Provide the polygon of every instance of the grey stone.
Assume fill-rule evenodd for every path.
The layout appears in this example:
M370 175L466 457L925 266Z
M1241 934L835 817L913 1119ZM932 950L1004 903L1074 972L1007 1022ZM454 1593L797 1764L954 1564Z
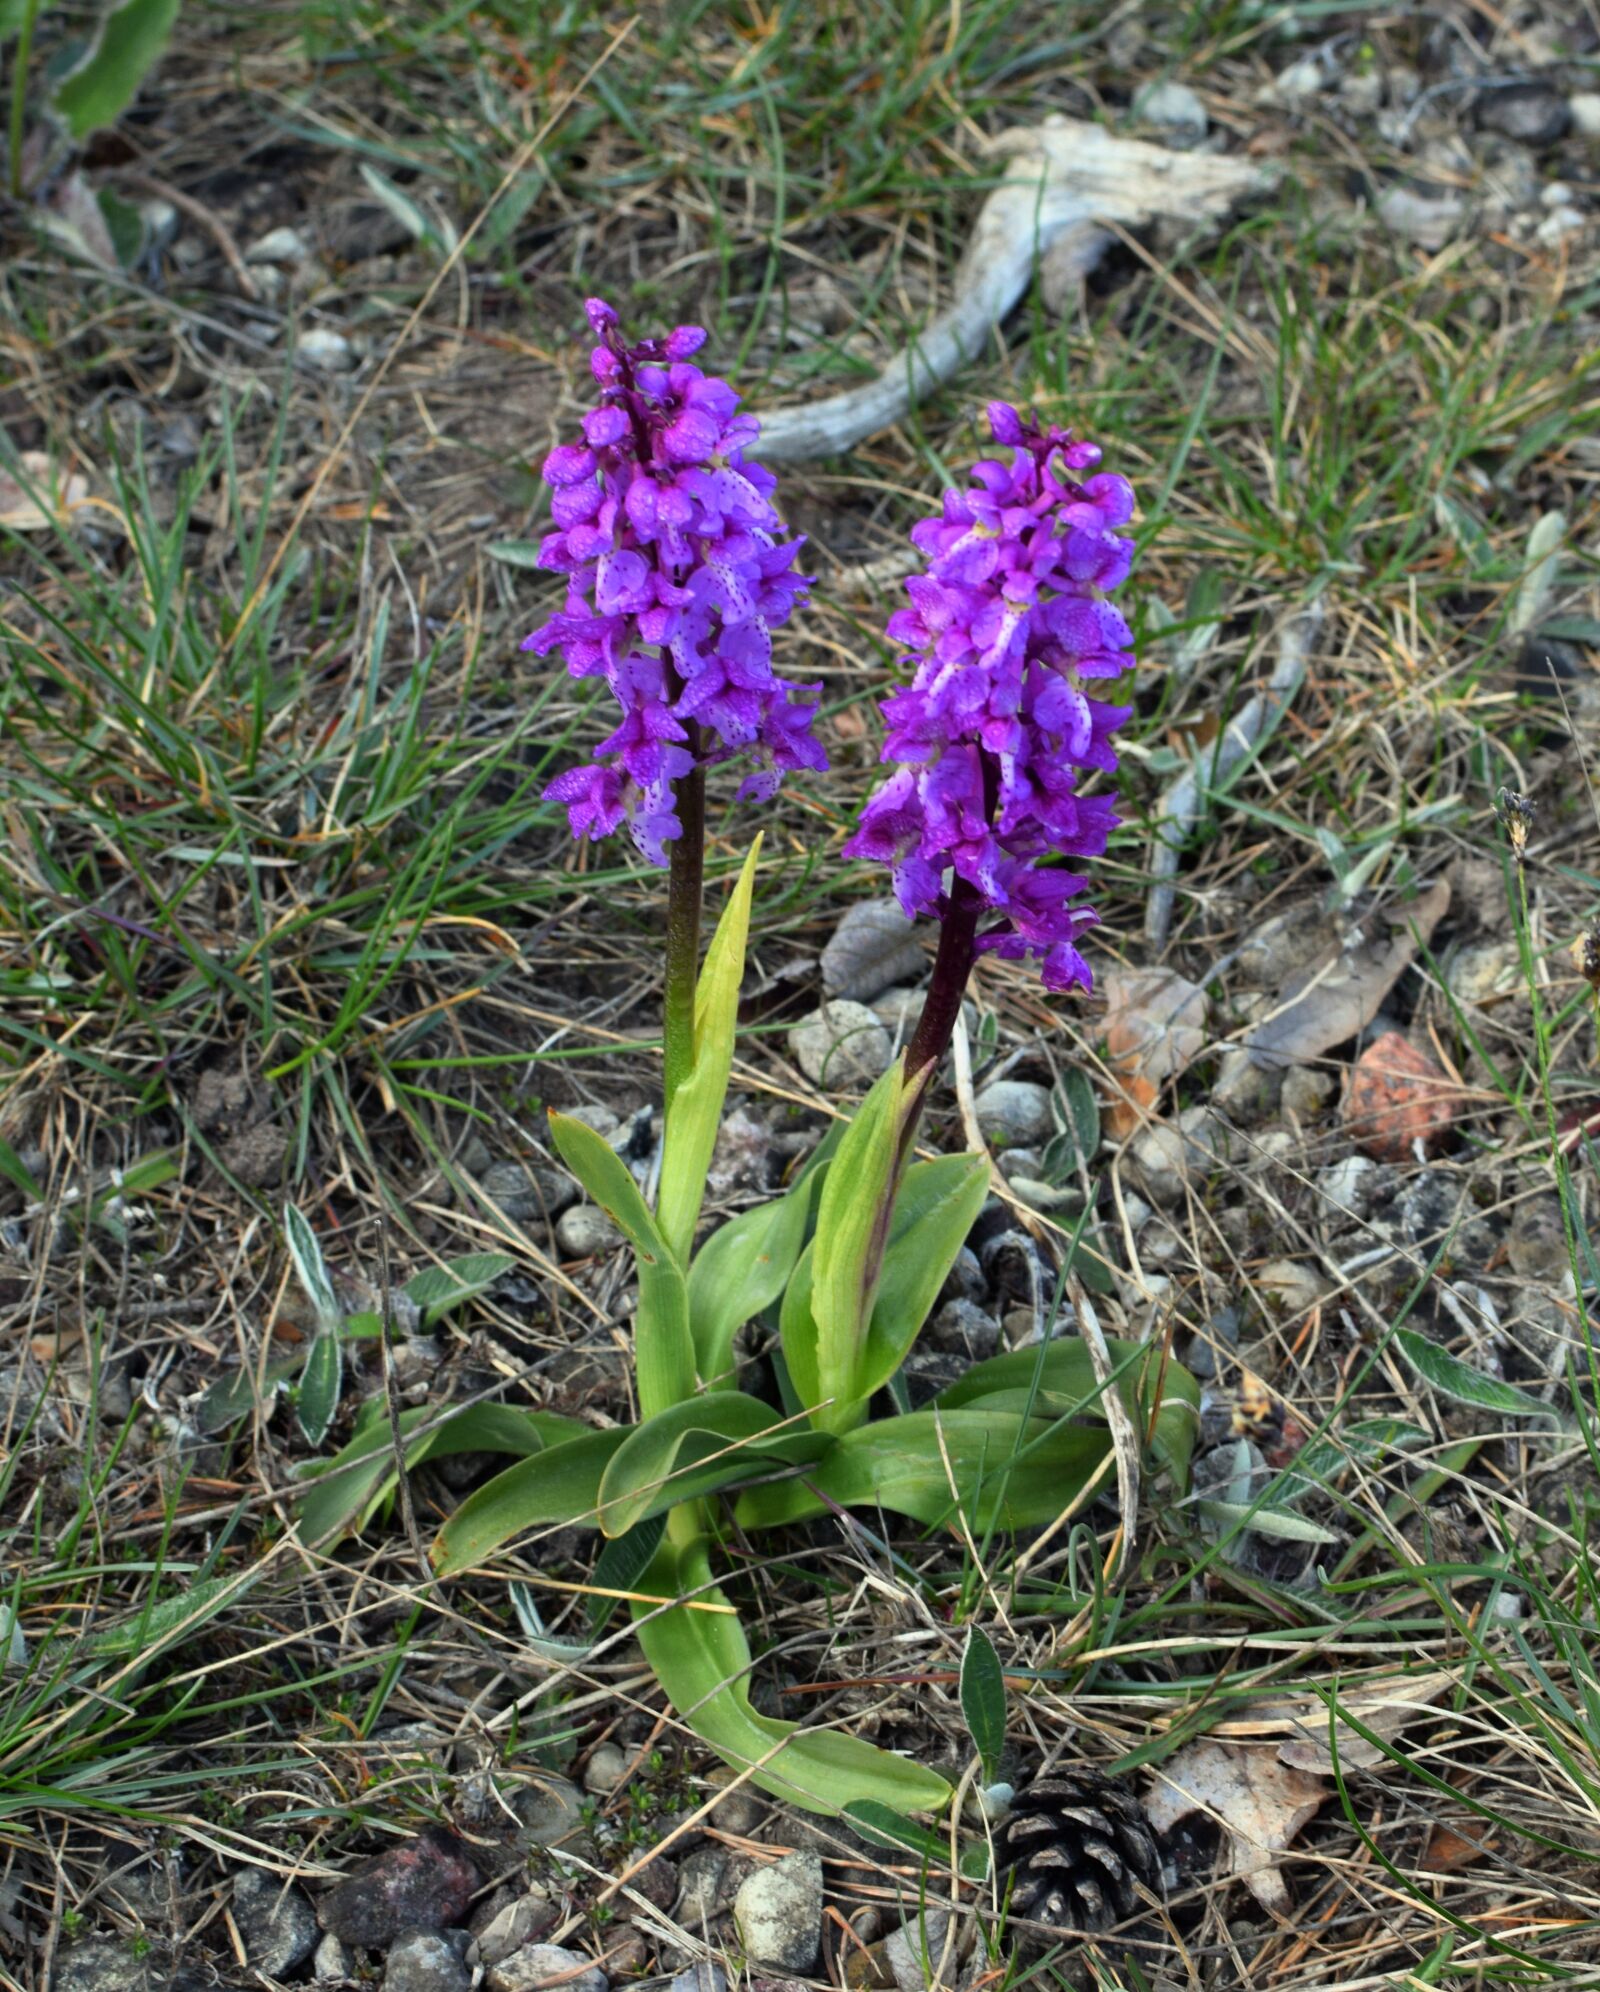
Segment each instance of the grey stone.
M1466 202L1455 194L1425 195L1403 185L1395 184L1382 189L1375 204L1375 212L1386 228L1402 240L1432 251L1440 249L1463 227L1468 213Z
M1039 1150L1030 1146L1003 1149L996 1157L997 1165L1008 1182L1019 1176L1030 1178L1038 1178L1043 1170L1043 1159Z
M1281 1094L1282 1070L1263 1068L1244 1047L1232 1047L1222 1054L1217 1078L1211 1093L1211 1103L1237 1121L1254 1121L1273 1111Z
M534 1888L499 1911L481 1931L476 1940L476 1961L487 1967L500 1964L514 1952L542 1936L558 1919L559 1909L555 1899L542 1889Z
M293 265L305 262L310 254L308 246L296 230L286 225L271 230L250 244L244 251L244 261L251 265L278 263Z
M1475 117L1480 128L1536 149L1553 146L1565 136L1571 120L1568 103L1552 86L1536 80L1486 88L1478 97Z
M1280 102L1291 105L1304 101L1321 93L1328 79L1322 63L1315 56L1301 57L1290 64L1280 73L1272 87L1272 95Z
M482 1190L511 1218L518 1221L546 1219L554 1220L578 1200L579 1191L576 1182L563 1171L512 1160L491 1163L482 1173L480 1179Z
M1348 71L1339 81L1339 94L1347 109L1355 116L1371 116L1379 110L1384 96L1384 76L1376 69Z
M987 1294L987 1283L976 1253L968 1245L963 1245L957 1255L938 1298L945 1303L955 1299L980 1300Z
M945 1303L930 1320L922 1332L921 1342L932 1350L964 1356L973 1361L982 1360L997 1353L1000 1331L996 1319L972 1301L957 1299Z
M1587 225L1586 217L1581 210L1569 204L1562 204L1551 208L1538 223L1534 231L1536 240L1546 246L1557 246L1571 236L1581 233Z
M992 1081L977 1093L974 1104L978 1126L985 1138L1000 1148L1026 1148L1048 1138L1053 1128L1050 1095L1046 1088L1033 1082L1007 1079Z
M462 1840L442 1827L429 1826L413 1839L397 1843L338 1884L317 1904L321 1926L355 1948L386 1949L402 1932L445 1928L464 1919L481 1878Z
M584 1789L594 1795L608 1794L616 1788L626 1772L628 1761L627 1753L614 1743L602 1741L591 1753L583 1773Z
M916 923L906 916L892 897L858 902L849 907L821 955L823 985L829 996L867 1002L894 983L919 976L928 965Z
M725 1969L716 1960L700 1959L675 1975L668 1992L728 1992L729 1981Z
M596 1103L578 1105L561 1109L567 1118L577 1120L609 1141L623 1132L624 1123L617 1113L608 1106Z
M1135 117L1166 130L1176 142L1192 144L1205 136L1208 129L1208 115L1197 93L1187 85L1173 78L1143 87L1134 97L1132 108Z
M580 1203L564 1212L555 1226L556 1243L565 1257L575 1259L599 1256L614 1250L623 1243L623 1235L610 1217L596 1206Z
M330 328L312 327L301 335L296 348L297 357L323 372L340 373L348 371L356 364L356 355L350 340L343 334Z
M715 1787L730 1787L713 1807L710 1818L719 1830L735 1836L747 1836L753 1833L765 1815L767 1808L759 1793L747 1779L737 1782L739 1773L727 1767L720 1767L710 1773L708 1782Z
M817 1958L823 1909L823 1875L820 1855L811 1848L791 1854L749 1876L739 1888L734 1905L735 1922L745 1948L755 1965L808 1974Z
M1517 994L1524 986L1519 946L1513 941L1487 943L1463 948L1448 965L1445 972L1446 985L1457 1002L1465 1006L1484 1006Z
M679 1870L679 1888L675 1915L687 1930L698 1933L712 1922L732 1902L734 1887L730 1874L730 1859L726 1849L714 1844L693 1849L684 1859Z
M948 1911L928 1908L901 1928L891 1932L882 1945L884 1959L893 1975L898 1992L926 1992L927 1987L948 1982L954 1975L957 1963L955 1945L951 1945L948 1959L944 1959L949 1923ZM945 1961L945 1971L940 1972L941 1959Z
M889 1035L872 1011L859 1002L838 1000L830 1002L792 1028L788 1036L789 1048L809 1081L834 1091L874 1081L888 1069L892 1056Z
M285 1977L314 1953L320 1933L316 1914L302 1890L274 1875L257 1868L245 1868L235 1874L232 1893L232 1913L250 1965L269 1978Z
M1576 92L1567 99L1572 131L1578 136L1591 139L1600 138L1600 92Z
M1204 1381L1214 1379L1218 1372L1218 1355L1220 1351L1232 1352L1237 1349L1241 1330L1241 1318L1237 1308L1228 1305L1210 1317L1203 1330L1191 1337L1185 1364L1195 1376Z
M564 1777L548 1776L515 1797L514 1807L521 1823L520 1842L526 1846L553 1846L570 1837L581 1828L583 1821L583 1799L576 1786Z
M1506 1250L1513 1269L1521 1279L1570 1287L1571 1261L1560 1206L1554 1197L1537 1197L1518 1203L1514 1212Z
M1358 1218L1364 1217L1371 1207L1379 1165L1372 1159L1363 1155L1353 1154L1318 1172L1314 1180L1318 1193L1341 1211Z
M1327 1285L1312 1267L1286 1259L1268 1261L1251 1275L1251 1284L1273 1319L1296 1323L1327 1293Z
M560 1981L559 1992L609 1992L609 1981L605 1972L581 1955L556 1945L537 1943L525 1946L486 1973L486 1982L494 1992L534 1992L556 1980Z
M320 1983L335 1983L349 1978L353 1972L353 1960L350 1952L337 1936L327 1932L320 1938L312 1959L312 1979Z
M1229 1147L1227 1131L1207 1107L1201 1106L1183 1110L1176 1123L1157 1123L1141 1131L1131 1145L1131 1158L1139 1171L1145 1191L1156 1205L1174 1205L1182 1199L1187 1185L1202 1185L1215 1162L1225 1157Z
M382 1984L385 1992L469 1992L472 1974L447 1936L433 1931L413 1931L400 1936L388 1952Z
M1304 1121L1315 1117L1330 1101L1338 1084L1333 1074L1313 1067L1297 1066L1285 1073L1279 1103L1282 1111L1297 1120Z
M88 1939L57 1952L51 1992L193 1992L200 1983L197 1975L183 1970L173 1977L155 1949L136 1951L130 1943L108 1939Z

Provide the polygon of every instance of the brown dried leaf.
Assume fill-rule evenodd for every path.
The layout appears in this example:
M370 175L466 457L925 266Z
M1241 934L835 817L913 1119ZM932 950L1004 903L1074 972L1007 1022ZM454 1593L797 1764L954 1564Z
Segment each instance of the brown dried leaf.
M1449 903L1450 885L1442 877L1412 901L1388 904L1353 924L1342 939L1284 982L1272 1013L1244 1040L1256 1064L1269 1069L1307 1062L1354 1036L1376 1015L1385 997L1437 925Z
M1107 1128L1114 1139L1125 1139L1140 1124L1164 1080L1182 1072L1205 1047L1209 1000L1203 989L1168 969L1129 970L1109 969L1099 977L1107 1005L1105 1029L1107 1061L1122 1094L1108 1103Z
M1222 1822L1229 1856L1229 1872L1242 1879L1262 1906L1274 1914L1285 1915L1290 1907L1288 1892L1277 1867L1277 1859L1316 1812L1328 1792L1322 1779L1284 1762L1271 1750L1203 1739L1190 1744L1154 1770L1154 1785L1145 1807L1154 1830L1165 1833L1191 1812L1203 1811Z
M1386 1762L1383 1752L1361 1735L1345 1715L1387 1741L1423 1714L1453 1685L1456 1677L1448 1672L1436 1671L1365 1683L1339 1695L1340 1716L1335 1733L1340 1769L1364 1769ZM1258 1742L1286 1736L1276 1753L1282 1762L1318 1774L1331 1774L1334 1767L1328 1740L1328 1708L1319 1696L1279 1696L1252 1703L1247 1713L1218 1725L1212 1733L1215 1739Z

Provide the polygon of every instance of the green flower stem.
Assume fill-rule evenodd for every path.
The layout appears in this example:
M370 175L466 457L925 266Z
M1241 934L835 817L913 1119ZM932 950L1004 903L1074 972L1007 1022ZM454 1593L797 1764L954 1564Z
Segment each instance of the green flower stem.
M36 21L41 10L42 0L26 0L13 58L8 137L9 171L9 188L12 199L20 199L23 193L22 176L26 82Z
M693 1072L695 1061L695 1011L703 896L705 796L703 769L698 765L676 785L675 796L683 833L670 844L669 888L666 939L664 1030L664 1089L666 1113L670 1117L674 1097ZM691 724L687 746L692 755L699 756L698 727Z

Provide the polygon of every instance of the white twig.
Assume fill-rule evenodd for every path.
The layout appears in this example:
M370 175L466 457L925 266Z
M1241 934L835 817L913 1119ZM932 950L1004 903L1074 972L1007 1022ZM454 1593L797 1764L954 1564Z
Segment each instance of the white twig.
M972 359L1023 296L1033 278L1036 260L1070 231L1069 258L1074 274L1086 275L1112 238L1099 223L1136 228L1160 216L1197 223L1222 216L1236 201L1271 184L1275 170L1261 163L1167 149L1113 134L1101 127L1054 116L1038 127L1013 129L996 136L992 150L1011 159L1003 179L981 207L954 282L954 299L876 380L812 403L759 412L763 431L755 454L766 462L799 461L834 455L899 421L915 403Z
M1138 1436L1115 1381L1109 1349L1095 1312L1081 1281L1069 1275L1068 1283L1079 1331L1100 1388L1100 1402L1106 1417L1116 1461L1122 1538L1119 1568L1127 1572L1137 1533L1140 1480L1140 1446Z

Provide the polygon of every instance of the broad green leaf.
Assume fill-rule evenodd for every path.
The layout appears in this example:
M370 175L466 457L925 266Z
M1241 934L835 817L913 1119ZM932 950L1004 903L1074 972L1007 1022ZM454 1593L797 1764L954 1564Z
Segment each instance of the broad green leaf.
M857 1428L839 1438L819 1462L796 1477L746 1489L735 1505L735 1521L748 1528L778 1526L827 1512L830 1505L880 1507L932 1526L951 1524L959 1511L979 1534L993 1527L1019 1528L1051 1520L1067 1507L1110 1451L1108 1429L1034 1419L986 1408L943 1412L931 1409Z
M935 1400L941 1408L990 1408L1058 1416L1094 1413L1100 1392L1085 1345L1075 1337L1057 1337L1042 1347L1024 1349L977 1363ZM1115 1379L1137 1431L1148 1434L1152 1453L1183 1487L1198 1426L1199 1387L1191 1374L1175 1362L1162 1363L1160 1350L1150 1345L1107 1338Z
M298 1505L304 1539L314 1544L364 1523L396 1488L397 1476L392 1437L383 1404L374 1398L363 1409L356 1433L330 1461L314 1463L309 1489ZM431 1458L481 1451L526 1455L565 1443L591 1431L578 1421L547 1412L530 1412L486 1403L441 1416L439 1407L427 1406L401 1411L399 1419L408 1471ZM435 1428L412 1439L418 1425L437 1419Z
M970 1625L961 1666L959 1688L962 1709L973 1744L979 1756L986 1782L994 1782L1005 1744L1007 1711L1004 1677L996 1651L981 1627Z
M1450 1397L1482 1410L1509 1416L1552 1416L1551 1407L1510 1384L1489 1376L1452 1355L1417 1332L1403 1327L1394 1330L1394 1343L1409 1364L1423 1380Z
M313 1446L320 1445L336 1415L342 1387L342 1350L338 1332L324 1330L313 1339L295 1394L296 1419L305 1438Z
M342 1322L342 1313L334 1293L319 1243L303 1215L292 1204L285 1206L283 1219L286 1241L300 1283L315 1312L319 1331L323 1333L337 1331Z
M827 1446L827 1439L804 1425L786 1424L773 1408L741 1392L727 1391L704 1395L664 1410L632 1429L612 1458L600 1483L599 1524L608 1537L619 1537L650 1516L724 1486L748 1480L780 1463L813 1459Z
M187 1585L177 1595L160 1600L127 1621L90 1635L84 1645L97 1658L132 1653L153 1653L163 1641L180 1632L187 1640L221 1609L240 1598L250 1589L260 1571L249 1569Z
M893 1218L893 1198L908 1092L902 1057L870 1090L844 1135L823 1185L810 1259L810 1300L808 1313L792 1315L796 1346L790 1347L791 1312L784 1308L785 1352L797 1390L814 1406L813 1421L822 1430L841 1431L860 1418L860 1393L855 1387L879 1273ZM812 1348L798 1346L809 1337Z
M694 1018L694 1063L692 1072L666 1102L664 1143L657 1208L659 1227L680 1266L688 1267L709 1168L719 1129L735 1045L738 1001L743 975L755 871L762 838L756 837L709 946L697 984Z
M1362 1420L1339 1434L1307 1442L1268 1488L1265 1505L1285 1509L1345 1472L1355 1462L1380 1456L1386 1452L1429 1443L1431 1436L1424 1428L1399 1419Z
M864 1413L866 1400L899 1370L922 1328L988 1193L990 1166L983 1155L956 1155L914 1165L906 1170L899 1191L866 1336L860 1348L846 1411L855 1413L847 1422L856 1423Z
M424 1327L431 1325L446 1312L488 1289L517 1263L511 1254L490 1251L470 1254L424 1270L405 1283L404 1294L419 1307Z
M468 1496L441 1529L429 1554L440 1576L455 1575L480 1563L506 1543L536 1527L555 1524L596 1527L599 1489L605 1467L627 1435L626 1429L591 1431L522 1459Z
M852 1804L875 1803L896 1814L941 1811L950 1803L952 1788L940 1774L837 1730L801 1730L800 1725L758 1715L750 1705L748 1677L752 1657L739 1619L725 1610L695 1610L693 1604L725 1606L723 1594L712 1586L704 1542L680 1549L667 1541L646 1575L642 1589L691 1601L665 1608L636 1604L633 1608L640 1645L678 1714L701 1739L735 1768L750 1771L750 1783L807 1811L834 1816Z
M1286 1510L1220 1500L1205 1499L1196 1503L1196 1509L1220 1534L1247 1527L1265 1536L1275 1539L1320 1545L1333 1544L1341 1539L1337 1533Z
M688 1307L699 1373L708 1389L732 1389L733 1342L739 1328L783 1295L803 1246L808 1219L821 1179L820 1174L805 1175L784 1195L739 1215L720 1227L696 1253L688 1277Z
M684 1274L642 1197L627 1166L603 1138L582 1122L552 1111L548 1119L555 1144L570 1168L628 1239L634 1251L641 1292L635 1326L635 1370L641 1412L646 1418L692 1396L696 1388L694 1348L689 1329L687 1287Z
M910 1852L920 1860L933 1864L948 1866L950 1850L948 1837L941 1835L874 1800L866 1799L852 1802L844 1808L844 1815L868 1843L899 1852ZM914 1917L906 1935L914 1940Z
M616 1597L600 1595L600 1590L623 1591L636 1589L659 1548L665 1525L665 1516L653 1516L638 1524L624 1534L605 1543L595 1565L592 1580L598 1589L589 1606L591 1632L596 1638L605 1629L619 1601Z
M71 69L57 79L51 93L52 107L76 140L112 124L132 99L148 71L161 56L179 11L180 0L121 0L103 13L95 34Z
M259 1401L265 1410L270 1408L280 1386L299 1372L306 1360L308 1351L302 1347L267 1364L259 1375L253 1368L245 1367L230 1371L206 1388L195 1413L196 1428L208 1435L222 1430L250 1412Z

